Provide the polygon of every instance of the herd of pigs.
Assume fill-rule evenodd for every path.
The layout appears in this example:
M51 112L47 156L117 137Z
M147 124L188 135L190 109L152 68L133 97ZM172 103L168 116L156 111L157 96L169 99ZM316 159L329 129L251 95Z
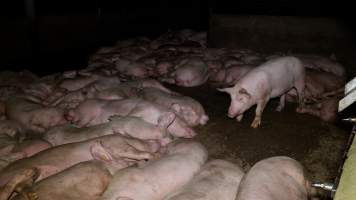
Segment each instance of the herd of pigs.
M264 54L245 49L206 48L206 33L189 30L168 32L153 40L143 37L119 41L113 47L103 47L90 57L88 65L82 69L52 74L40 77L26 70L20 72L0 71L0 200L17 199L40 199L164 200L203 200L283 200L287 199L304 200L311 198L316 194L301 164L292 158L280 156L272 157L259 161L246 172L240 165L224 160L208 159L207 149L193 138L196 134L194 127L208 123L209 118L201 104L194 99L171 90L160 82L186 87L194 87L207 84L231 95L231 102L227 115L240 121L245 111L257 104L256 113L251 125L254 129L261 125L262 113L270 98L281 97L276 111L282 111L286 101L298 103L297 112L311 114L331 123L336 119L338 100L343 94L343 87L346 79L344 67L333 56L329 57L286 53Z

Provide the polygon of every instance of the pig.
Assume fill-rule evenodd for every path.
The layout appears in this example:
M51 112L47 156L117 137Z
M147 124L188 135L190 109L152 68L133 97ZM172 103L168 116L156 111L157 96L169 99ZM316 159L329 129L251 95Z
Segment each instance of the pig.
M62 97L54 99L49 98L47 105L48 104L54 106L60 105L59 106L61 107L68 108L67 104L68 105L73 105L74 107L84 100L89 98L93 98L95 95L97 93L108 88L113 87L113 85L118 85L120 82L118 78L114 76L115 77L106 77L98 80L85 86L84 87L74 91L71 91L63 95Z
M66 119L77 125L79 127L91 126L107 122L110 116L116 115L120 115L125 116L130 113L132 109L136 107L137 104L143 100L136 98L129 98L131 99L115 100L108 100L92 99L88 99L80 103L76 108L69 110L66 114Z
M81 200L94 200L99 199L106 189L110 182L112 178L112 176L103 163L96 161L86 161L75 165L57 174L42 180L36 183L29 187L24 188L20 191L21 195L20 194L13 198L13 200L41 199L42 200L74 200L72 199Z
M164 75L168 73L173 69L174 65L172 62L164 61L160 61L162 62L157 63L156 68L156 73L160 76Z
M71 124L68 124L51 128L50 130L43 134L42 139L48 142L53 146L57 146L59 145L71 143L84 141L102 136L114 134L114 132L112 128L107 124L109 123L105 123L101 124L88 127L79 128Z
M19 122L12 120L0 120L0 135L2 135L4 134L19 141L22 141L25 137L25 129Z
M14 192L21 192L23 188L30 186L32 186L34 182L38 176L39 172L39 170L35 168L29 168L31 169L26 169L21 172L16 174L2 187L0 187L0 200L5 200L12 199L14 198L10 198L13 196ZM31 199L29 196L27 199Z
M313 70L306 70L305 85L305 89L304 96L306 100L306 102L316 102L325 98L332 96L336 96L342 94L343 96L343 91L345 82L344 79L337 76L331 73ZM295 91L290 91L287 95L287 101L289 101L294 102L296 98L297 94L296 95Z
M328 98L317 102L310 105L307 105L302 108L297 109L298 114L299 113L303 113L312 115L318 117L322 120L326 122L333 123L335 122L337 118L339 102L339 98L335 97L332 98Z
M109 186L100 199L105 200L163 200L166 196L182 187L190 181L196 173L198 173L201 167L205 162L207 158L207 150L200 143L187 140L174 141L168 145L167 150L161 157L160 159L150 161L145 165L137 167L132 167L121 170L115 174Z
M118 71L120 73L126 76L133 78L147 78L149 73L148 72L147 67L144 63L140 62L131 61L127 59L120 59L115 62L115 67Z
M35 154L51 147L51 145L47 142L40 139L30 139L32 140L27 140L20 142L19 142L12 140L12 144L7 145L7 146L0 149L0 170L4 168L11 163L24 158L30 157Z
M189 87L193 87L201 85L205 83L208 79L210 74L207 66L206 63L199 59L197 59L191 58L193 59L188 59L183 61L178 65L176 70L169 75L171 77L167 78L161 78L160 80L173 84L175 84L179 86Z
M164 145L169 142L169 136L167 130L167 128L174 119L175 118L163 118L159 120L158 125L154 125L146 122L139 118L127 116L123 117L118 116L114 116L109 118L109 122L101 124L88 127L79 128L72 125L67 125L55 127L51 129L44 134L42 138L50 143L54 146L70 143L83 141L94 138L106 135L116 134L120 134L126 136L140 139L145 140L157 140L161 141L161 145Z
M259 65L265 61L263 57L262 59L262 56L255 54L246 54L247 55L243 55L241 58L241 60L242 60L244 64L248 64Z
M126 98L135 97L137 97L140 90L144 89L142 88L153 87L159 89L170 94L176 93L174 92L165 87L159 82L153 79L140 79L142 80L129 81L115 86L99 92L95 95L95 98L110 100L118 100Z
M11 97L6 103L6 112L8 119L17 121L27 130L31 131L35 133L43 133L51 127L67 123L64 117L64 110L59 108L53 107L47 107L40 104L35 103L22 98L16 97Z
M194 177L192 180L176 193L170 196L167 200L230 200L235 198L237 193L238 188L241 180L244 175L243 169L239 166L227 161L223 160L213 160L206 163L201 169Z
M117 134L100 137L81 142L66 144L47 149L27 158L16 161L10 164L1 171L0 172L0 187L4 185L15 175L27 169L35 168L39 169L40 174L36 181L39 181L66 169L78 163L91 160L100 160L109 164L118 161L125 161L130 162L139 160L150 159L156 156L155 153L159 149L159 144L153 141L147 142L132 138L125 137Z
M253 165L252 167L243 178L240 184L238 192L235 199L238 200L253 200L257 199L262 200L306 200L313 195L310 182L307 177L303 166L297 161L291 158L283 156L277 156L262 160Z
M75 91L86 86L87 85L96 81L103 77L102 76L96 75L92 74L94 75L88 76L80 76L75 78L65 79L58 85L60 86L58 87L63 88L69 91Z
M299 106L303 106L305 82L305 71L303 66L298 58L286 56L271 60L255 68L250 71L232 87L228 88L218 89L220 91L229 93L231 97L231 103L229 108L228 115L231 118L235 118L241 122L244 112L257 103L256 113L255 117L250 127L256 128L260 126L262 113L269 99L280 96L280 102L276 110L280 111L284 108L285 102L285 94L294 88L297 90L299 101Z
M110 122L109 123L115 133L119 133L126 136L131 136L131 137L143 140L158 140L161 146L165 146L172 141L171 136L167 128L172 124L175 119L175 115L171 114L166 114L168 115L163 115L157 120L157 124L153 124L149 123L138 117L130 116L114 116L109 118Z
M215 85L229 86L234 85L246 74L254 68L256 66L250 65L232 65L232 66L226 69L222 69L220 70L215 74L210 77L210 81L215 82Z
M205 112L203 107L199 102L190 97L180 95L176 95L170 94L158 89L154 88L144 88L140 93L143 98L144 99L166 107L166 108L170 108L190 126L192 127L200 124L205 125L209 119Z
M315 55L310 55L296 54L295 57L298 57L302 62L302 64L306 67L304 68L309 68L321 71L328 72L340 77L345 77L346 73L344 68L341 64L336 61L336 59L331 56L328 58L323 56Z
M195 136L197 134L196 133L193 129L189 127L187 123L178 116L174 114L171 110L161 105L157 104L147 101L143 101L136 105L136 107L127 115L130 116L139 117L148 122L154 124L158 124L160 120L167 118L169 119L175 116L173 122L169 125L167 129L172 136L177 137L191 138Z

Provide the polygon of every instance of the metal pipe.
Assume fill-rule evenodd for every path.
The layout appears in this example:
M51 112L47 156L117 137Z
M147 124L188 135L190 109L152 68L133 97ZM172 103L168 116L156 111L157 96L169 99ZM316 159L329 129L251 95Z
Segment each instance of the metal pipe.
M328 183L314 182L316 183L312 183L312 187L319 188L324 190L329 191L333 193L337 190L336 189L334 186L336 186L332 183Z
M349 122L356 123L356 118L345 118L347 119L342 119L342 121Z

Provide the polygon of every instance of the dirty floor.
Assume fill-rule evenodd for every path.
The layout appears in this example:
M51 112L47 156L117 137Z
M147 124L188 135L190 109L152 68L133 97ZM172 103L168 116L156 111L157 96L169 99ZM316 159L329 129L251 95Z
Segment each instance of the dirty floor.
M342 124L330 124L323 122L315 117L304 114L299 114L295 112L296 104L287 103L285 108L281 113L274 110L278 103L277 98L269 102L262 116L262 124L260 128L256 129L251 128L250 125L253 119L255 107L252 107L244 116L242 121L238 122L233 119L228 118L226 114L230 103L230 98L227 94L219 92L215 89L207 85L199 87L189 88L184 88L168 85L166 86L185 95L192 97L200 102L204 107L210 119L207 125L195 128L199 135L195 138L207 147L211 158L220 158L225 159L242 164L245 169L249 169L252 165L262 159L273 156L278 156L282 155L291 157L301 162L307 170L312 180L319 181L332 182L337 175L338 169L341 162L345 148L351 129L350 125Z

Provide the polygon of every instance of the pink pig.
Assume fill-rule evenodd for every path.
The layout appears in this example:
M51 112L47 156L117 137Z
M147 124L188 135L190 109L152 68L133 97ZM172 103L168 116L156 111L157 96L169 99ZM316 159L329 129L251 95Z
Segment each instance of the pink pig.
M235 117L238 121L242 120L244 112L257 103L256 113L255 117L250 127L257 128L261 123L261 119L262 113L266 105L270 98L279 97L280 95L280 102L277 111L281 111L284 107L285 103L285 94L294 88L298 91L300 107L302 105L304 97L305 77L305 70L300 60L294 57L282 57L268 61L250 71L232 87L220 89L217 90L229 93L231 97L231 103L229 108L228 115L231 119Z

